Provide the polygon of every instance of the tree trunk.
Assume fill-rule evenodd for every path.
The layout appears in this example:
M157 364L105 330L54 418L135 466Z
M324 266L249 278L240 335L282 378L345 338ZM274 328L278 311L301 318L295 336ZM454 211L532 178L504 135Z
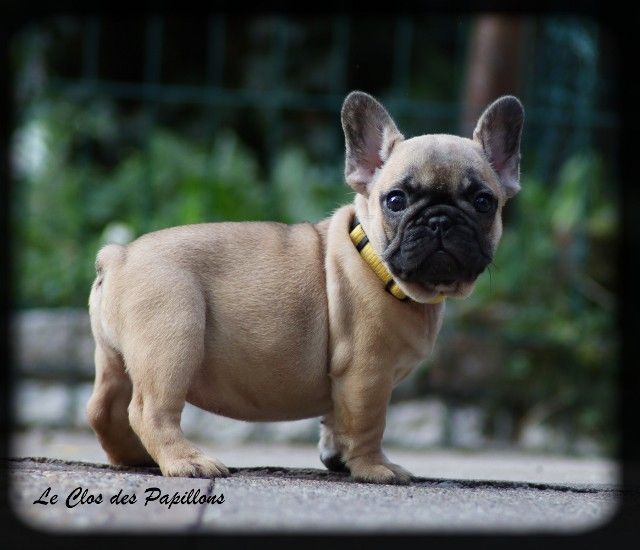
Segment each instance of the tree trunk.
M522 56L524 51L525 19L521 17L494 15L478 16L473 25L467 58L466 76L462 97L461 125L462 135L471 137L478 118L486 106L501 95L509 94L518 95L521 90L522 70Z

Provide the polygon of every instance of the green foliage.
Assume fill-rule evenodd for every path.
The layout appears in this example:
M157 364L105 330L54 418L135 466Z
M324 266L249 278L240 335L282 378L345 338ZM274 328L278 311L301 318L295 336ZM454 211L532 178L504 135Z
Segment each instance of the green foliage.
M276 203L278 207L279 219L288 223L318 220L326 216L338 207L353 200L352 193L347 185L336 185L342 178L342 174L334 169L325 169L315 166L311 166L305 154L296 148L285 151L278 160L275 166L272 181L272 187Z

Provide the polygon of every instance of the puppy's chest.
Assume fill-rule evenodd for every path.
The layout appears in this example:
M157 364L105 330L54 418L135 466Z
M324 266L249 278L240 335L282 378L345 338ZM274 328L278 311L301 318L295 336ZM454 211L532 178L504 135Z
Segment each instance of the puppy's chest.
M414 348L405 350L398 357L393 367L393 380L394 386L400 383L410 375L420 363L426 360L430 354L433 345L423 345L420 350Z
M414 369L421 363L428 359L433 349L441 323L441 318L437 317L431 319L425 324L418 323L403 332L401 337L397 338L394 353L395 360L392 367L393 373L394 385L398 384L411 374Z

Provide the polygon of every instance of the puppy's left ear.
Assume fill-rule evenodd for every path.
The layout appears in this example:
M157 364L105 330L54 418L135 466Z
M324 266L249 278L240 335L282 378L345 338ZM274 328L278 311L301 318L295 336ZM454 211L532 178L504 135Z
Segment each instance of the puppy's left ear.
M395 144L405 139L386 110L375 98L361 91L354 91L347 96L343 104L341 112L342 127L344 131L346 148L345 169L345 178L347 183L357 192L367 196L376 171L386 162Z
M473 139L481 145L485 154L498 176L508 198L512 198L520 189L520 144L524 118L524 109L520 101L515 96L503 96L492 103L484 112L479 119L473 134Z

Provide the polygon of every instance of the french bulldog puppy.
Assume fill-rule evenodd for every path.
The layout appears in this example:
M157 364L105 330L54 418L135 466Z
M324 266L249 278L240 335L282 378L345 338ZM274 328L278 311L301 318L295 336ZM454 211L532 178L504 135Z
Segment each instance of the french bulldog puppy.
M221 462L204 454L184 436L179 422L186 401L213 413L247 421L279 421L321 416L320 456L323 463L331 470L346 470L357 480L380 483L408 483L411 476L404 468L388 461L381 448L386 412L393 387L429 356L442 323L445 297L467 297L479 276L492 260L502 232L501 212L505 202L519 191L520 141L525 111L517 98L508 95L497 100L482 113L472 139L441 134L404 138L383 106L368 94L356 91L346 96L341 114L346 143L346 181L356 193L354 203L345 205L320 222L289 225L262 222L206 223L176 227L146 234L126 246L107 245L97 254L97 275L88 301L95 344L96 383L87 408L89 422L112 463L124 465L157 464L165 476L216 477L229 473Z

